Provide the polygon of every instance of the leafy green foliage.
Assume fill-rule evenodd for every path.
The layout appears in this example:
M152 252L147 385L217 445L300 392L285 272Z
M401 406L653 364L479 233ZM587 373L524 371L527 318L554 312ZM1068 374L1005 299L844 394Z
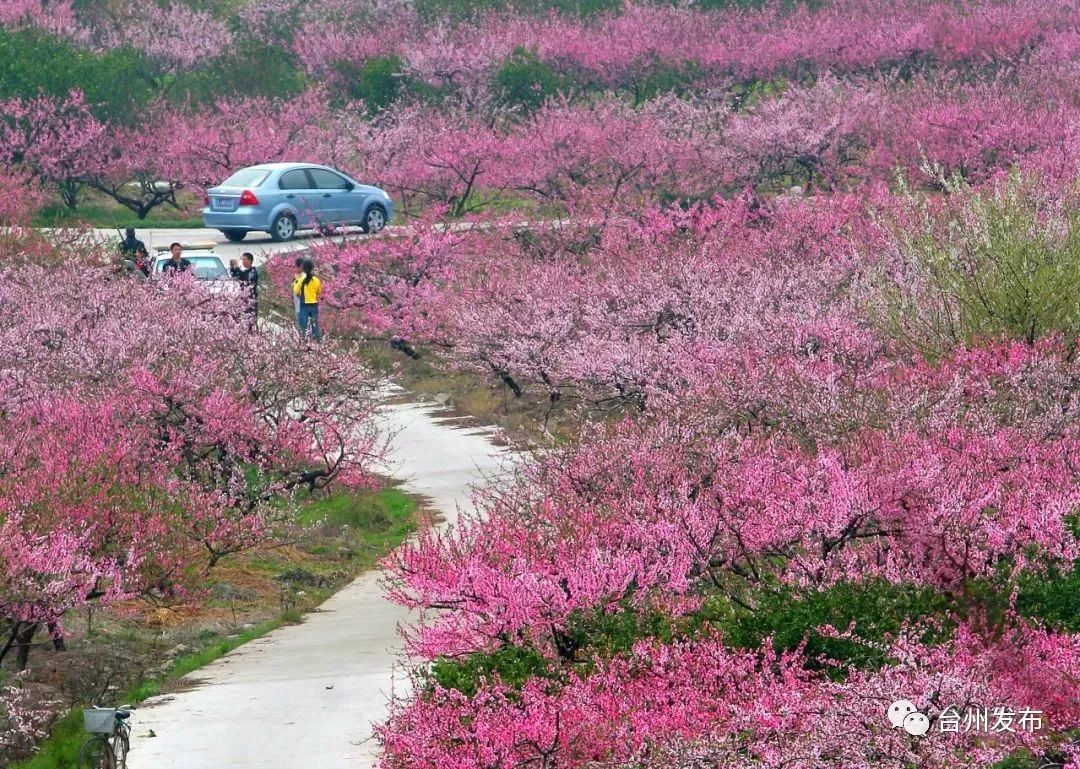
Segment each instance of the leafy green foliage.
M874 317L884 317L884 331L906 345L935 358L959 346L1002 337L1032 342L1056 331L1075 339L1080 332L1080 214L1047 198L1037 179L1025 178L1014 172L1004 183L988 191L971 192L959 178L942 181L947 195L940 211L924 198L909 194L909 211L902 220L890 224L890 275L879 283L882 308L871 308Z
M221 98L235 97L261 97L286 98L300 94L307 85L307 80L294 53L286 47L262 44L256 41L239 38L237 46L224 55L207 62L197 69L179 74L167 83L165 93L174 103L209 104Z
M434 662L429 673L431 683L436 683L444 688L455 689L469 696L475 695L481 682L497 677L507 686L518 688L533 676L550 676L548 663L538 650L520 646L507 646L488 654L473 654L462 660L439 659Z
M1020 591L1017 602L1017 609L1023 615L1039 619L1050 625L1072 633L1080 631L1080 560L1071 571L1063 572L1053 569L1046 575L1027 573L1020 578Z
M131 48L116 48L104 53L96 53L76 46L64 39L36 29L13 31L0 27L0 98L19 97L30 98L43 93L63 98L73 90L82 90L96 117L121 124L137 122L143 108L152 98L158 83L156 68L145 56Z
M546 101L569 87L570 81L556 72L533 52L518 47L494 75L494 88L506 104L519 107L529 111L539 108Z
M336 69L339 77L345 83L346 91L351 98L362 100L369 109L376 111L384 109L415 88L415 84L407 77L403 60L397 54L367 59L361 67L346 61L338 62Z
M634 77L630 85L634 105L640 105L661 94L672 93L683 95L693 91L696 80L701 76L701 68L694 62L671 63L658 61L649 66L643 66L638 75Z
M904 621L945 614L950 601L929 589L876 581L864 584L842 583L820 592L798 594L792 591L760 594L755 610L733 606L727 599L717 597L707 600L699 612L676 619L657 611L628 607L620 611L573 615L566 631L556 634L556 645L564 659L587 666L596 658L609 658L629 653L637 642L647 638L665 644L681 638L692 638L706 632L720 632L726 644L736 648L758 649L769 637L777 651L793 650L805 641L807 658L825 666L832 662L877 668L888 663L887 655L876 646L889 634L896 633ZM483 680L496 676L506 685L518 687L531 675L552 676L555 663L530 646L508 645L488 654L474 654L461 659L439 659L430 670L433 682L472 695ZM859 641L826 637L816 630L826 624L843 631L851 626Z
M884 647L887 637L896 634L907 623L933 618L942 623L941 635L947 633L953 616L967 612L981 612L992 621L1004 617L1005 599L996 587L987 583L970 584L963 601L926 587L875 580L862 583L840 583L820 591L806 592L789 589L755 594L751 609L719 596L709 597L697 612L678 618L628 605L616 612L577 613L571 617L566 630L555 635L562 662L588 667L595 660L629 654L635 644L647 638L661 644L718 631L726 644L734 648L757 649L769 639L778 652L792 651L804 643L809 666L842 677L841 665L872 669L891 664ZM435 661L429 672L431 682L473 696L483 681L498 678L506 685L518 689L530 676L555 677L559 663L532 646L510 644L493 652ZM1080 626L1080 563L1070 573L1028 574L1022 577L1018 608L1020 613L1075 632ZM820 633L818 628L829 625L841 631L852 629L851 638L836 638Z
M878 648L878 643L900 630L903 622L943 616L950 607L949 599L931 589L876 580L863 583L840 583L820 592L798 593L787 589L757 597L755 610L736 608L732 619L721 625L726 644L742 648L757 648L769 637L777 651L793 650L805 641L807 659L836 662L866 668L878 668L888 663L887 655ZM861 642L824 636L816 628L827 624L841 631L850 628Z

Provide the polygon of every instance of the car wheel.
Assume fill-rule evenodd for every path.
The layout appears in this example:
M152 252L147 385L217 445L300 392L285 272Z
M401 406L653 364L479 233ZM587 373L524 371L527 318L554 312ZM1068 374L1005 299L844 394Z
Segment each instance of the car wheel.
M377 233L383 229L386 223L386 211L381 205L373 205L368 210L360 227L363 232L372 234Z
M226 230L221 230L226 239L231 242L240 242L244 240L247 234L245 230L228 229Z
M276 242L281 242L290 240L295 236L296 230L296 220L291 214L283 213L274 218L270 234L272 239Z

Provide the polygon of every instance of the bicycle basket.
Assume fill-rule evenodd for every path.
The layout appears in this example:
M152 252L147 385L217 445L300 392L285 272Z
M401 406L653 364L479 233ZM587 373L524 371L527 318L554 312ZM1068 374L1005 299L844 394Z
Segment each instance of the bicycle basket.
M94 734L110 734L114 731L116 709L108 708L96 708L83 710L84 720L84 727L87 732Z

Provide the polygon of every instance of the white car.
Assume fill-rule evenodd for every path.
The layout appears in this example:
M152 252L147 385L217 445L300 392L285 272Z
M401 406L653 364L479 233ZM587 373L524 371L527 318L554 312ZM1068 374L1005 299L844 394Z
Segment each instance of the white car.
M191 264L191 272L198 281L207 281L210 292L214 294L240 294L241 286L233 277L222 257L210 249L202 246L184 246L182 258ZM172 256L166 247L157 247L158 254L153 264L152 275L159 276L164 273L164 267Z

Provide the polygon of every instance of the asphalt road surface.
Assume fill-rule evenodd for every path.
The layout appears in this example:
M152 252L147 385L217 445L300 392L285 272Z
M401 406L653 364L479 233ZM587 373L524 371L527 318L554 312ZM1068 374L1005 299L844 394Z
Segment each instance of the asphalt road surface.
M385 717L390 694L403 695L409 691L399 655L398 624L408 618L407 612L384 597L375 571L364 575L328 600L300 625L287 626L242 647L187 677L188 690L148 700L132 714L132 743L127 765L133 769L298 769L365 769L375 766L379 751L370 726ZM459 509L469 509L471 489L504 470L506 455L492 445L487 431L460 429L431 407L409 403L384 406L384 428L392 438L386 471L403 480L406 490L423 495L452 524Z

